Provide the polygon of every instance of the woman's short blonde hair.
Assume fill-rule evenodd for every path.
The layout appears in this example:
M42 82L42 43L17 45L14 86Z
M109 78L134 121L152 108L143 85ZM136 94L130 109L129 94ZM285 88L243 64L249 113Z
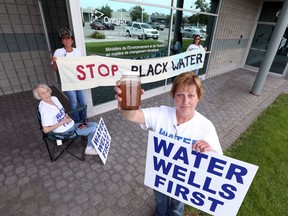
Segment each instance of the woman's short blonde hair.
M186 72L177 76L173 82L172 89L171 87L170 94L171 96L174 100L175 94L176 92L179 87L194 85L196 88L196 90L199 100L202 98L203 94L203 90L200 78L193 72Z
M35 85L33 89L33 95L35 99L40 100L41 100L41 97L38 95L37 90L38 88L42 88L47 90L50 94L52 93L52 89L46 84L41 83L36 85Z

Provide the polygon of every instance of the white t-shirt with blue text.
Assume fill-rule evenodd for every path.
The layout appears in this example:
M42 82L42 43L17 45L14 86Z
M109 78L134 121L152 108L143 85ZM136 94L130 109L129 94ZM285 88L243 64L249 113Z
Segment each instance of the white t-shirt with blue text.
M142 109L145 119L145 125L140 125L144 129L150 129L155 132L168 137L176 139L191 146L198 140L203 140L209 143L212 148L219 154L223 154L219 139L214 126L211 121L195 110L195 114L192 119L178 126L177 124L176 111L175 107L162 106L156 107Z
M38 108L39 106L39 111L41 116L41 120L42 126L50 126L54 125L59 122L64 118L66 114L64 108L60 102L59 101L57 97L53 96L51 98L53 102L54 102L56 106L49 104L42 100L40 102ZM61 125L52 132L58 133L62 133L65 132L69 129L74 125L74 121L72 119L69 123Z

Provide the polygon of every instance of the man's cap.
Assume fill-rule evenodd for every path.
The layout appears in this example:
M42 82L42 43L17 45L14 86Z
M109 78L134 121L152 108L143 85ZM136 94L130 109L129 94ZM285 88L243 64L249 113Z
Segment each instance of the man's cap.
M68 28L62 28L61 30L60 28L59 34L60 38L70 37L74 37L73 36L71 32Z

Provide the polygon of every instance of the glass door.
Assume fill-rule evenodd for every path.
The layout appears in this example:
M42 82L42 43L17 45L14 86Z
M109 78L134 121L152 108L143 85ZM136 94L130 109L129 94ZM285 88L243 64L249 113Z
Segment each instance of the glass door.
M283 2L264 2L255 33L252 42L246 61L246 65L254 67L259 68L266 52L270 41L271 37L273 31L282 6ZM278 50L275 56L272 64L270 70L271 73L282 75L286 72L287 68L288 56L287 57L288 47L287 41L288 35L288 27L286 30L279 45Z

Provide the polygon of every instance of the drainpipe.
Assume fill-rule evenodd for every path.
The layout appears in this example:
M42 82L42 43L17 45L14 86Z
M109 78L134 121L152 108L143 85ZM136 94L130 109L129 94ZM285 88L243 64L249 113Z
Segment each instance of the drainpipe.
M273 61L278 49L278 47L286 29L288 22L288 0L284 0L284 2L282 8L280 12L280 15L277 21L274 29L271 36L270 42L263 60L261 64L255 80L251 91L252 94L259 96L263 87Z

